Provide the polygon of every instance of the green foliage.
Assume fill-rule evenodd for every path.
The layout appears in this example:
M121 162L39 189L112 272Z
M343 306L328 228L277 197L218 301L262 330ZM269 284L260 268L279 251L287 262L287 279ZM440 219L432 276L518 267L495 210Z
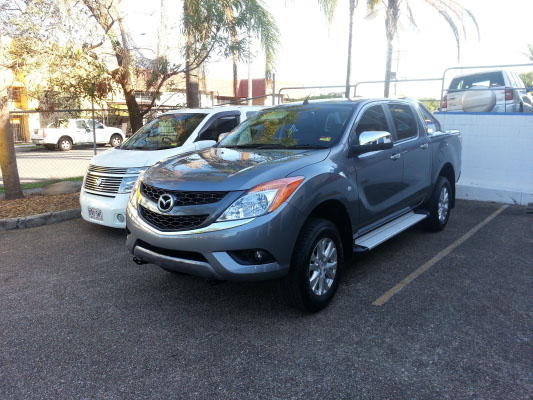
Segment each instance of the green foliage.
M432 113L439 110L440 106L440 100L431 98L423 98L418 100L423 103L429 111L433 112Z
M520 77L524 83L526 87L533 87L533 71L532 71L528 73L523 73L519 74Z

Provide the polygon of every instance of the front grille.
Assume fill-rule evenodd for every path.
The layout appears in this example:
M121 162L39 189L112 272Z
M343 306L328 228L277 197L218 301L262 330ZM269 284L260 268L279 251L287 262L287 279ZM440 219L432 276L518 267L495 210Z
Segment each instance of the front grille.
M141 217L152 226L162 231L176 231L193 229L201 225L209 215L177 215L161 214L153 212L139 204L139 209Z
M118 168L110 167L98 166L90 164L88 170L91 172L101 173L122 175L126 174L127 170L127 168Z
M147 185L143 183L142 186L142 193L150 200L157 203L161 195L166 193L174 195L175 199L175 206L186 206L201 205L215 203L223 199L228 192L198 191L181 191L167 190Z
M118 193L118 191L122 181L122 177L113 177L96 175L88 172L85 179L85 183L84 188L91 191L113 194Z

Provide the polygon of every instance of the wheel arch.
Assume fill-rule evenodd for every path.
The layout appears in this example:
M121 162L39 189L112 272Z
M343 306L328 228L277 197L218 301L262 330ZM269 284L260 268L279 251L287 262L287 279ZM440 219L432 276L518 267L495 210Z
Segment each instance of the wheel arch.
M336 225L339 230L343 243L345 260L349 259L352 253L353 245L353 236L351 220L349 213L344 204L340 200L330 199L332 200L327 200L320 203L311 211L307 218L321 218L329 220Z
M59 146L59 142L60 143L62 139L67 138L65 139L69 139L72 144L75 144L75 142L71 136L69 135L62 135L58 138L57 143L58 147Z
M455 171L451 163L447 162L442 167L439 172L438 176L442 176L447 178L451 186L452 193L451 204L451 208L455 207L456 187L456 178Z

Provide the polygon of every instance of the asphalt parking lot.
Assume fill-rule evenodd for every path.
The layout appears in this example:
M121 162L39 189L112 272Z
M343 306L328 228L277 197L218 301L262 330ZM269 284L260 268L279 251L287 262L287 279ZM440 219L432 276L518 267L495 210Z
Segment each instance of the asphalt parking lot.
M502 210L499 204L459 201L445 232L429 233L418 227L412 228L369 253L354 259L346 270L343 283L330 307L316 315L306 315L286 307L279 297L276 283L226 283L212 286L200 278L172 275L154 266L134 264L124 246L125 233L75 220L48 226L0 233L0 399L110 399L114 398L283 399L530 399L533 395L532 309L533 301L533 214L526 214L524 207L510 206ZM422 267L422 272L391 293L391 289ZM380 306L375 303L386 293L392 294Z

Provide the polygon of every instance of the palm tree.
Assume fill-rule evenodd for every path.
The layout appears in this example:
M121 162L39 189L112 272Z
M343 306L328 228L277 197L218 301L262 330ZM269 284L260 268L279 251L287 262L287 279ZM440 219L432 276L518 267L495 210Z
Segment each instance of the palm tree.
M400 20L404 15L413 27L417 28L412 9L413 0L367 0L368 18L373 18L383 11L385 15L385 23L387 43L387 54L385 80L384 96L388 98L390 86L393 45L393 40L397 37L400 24ZM445 20L451 28L455 38L457 47L458 61L460 58L460 41L461 37L459 28L462 28L464 36L466 36L466 30L463 18L465 12L475 25L479 38L479 27L476 19L472 12L464 7L456 0L418 0L434 8Z
M348 50L346 80L345 97L348 98L350 93L350 84L351 66L352 60L353 26L354 13L357 6L359 0L349 0L349 27ZM333 15L338 3L338 0L318 0L320 6L323 10L330 24L332 20Z
M190 49L187 58L192 58L195 54L193 39L199 26L205 25L205 19L199 18L194 13L209 11L210 18L214 19L218 28L217 35L217 42L212 44L222 51L227 56L231 56L233 64L233 91L236 102L238 95L238 76L237 65L238 61L248 55L247 47L251 39L257 39L260 43L266 59L266 74L268 78L273 69L276 52L279 45L279 32L274 19L261 0L184 0L185 31L188 39L187 49ZM194 71L192 70L186 74L187 96L188 107L196 106L198 97L198 85L195 80Z

